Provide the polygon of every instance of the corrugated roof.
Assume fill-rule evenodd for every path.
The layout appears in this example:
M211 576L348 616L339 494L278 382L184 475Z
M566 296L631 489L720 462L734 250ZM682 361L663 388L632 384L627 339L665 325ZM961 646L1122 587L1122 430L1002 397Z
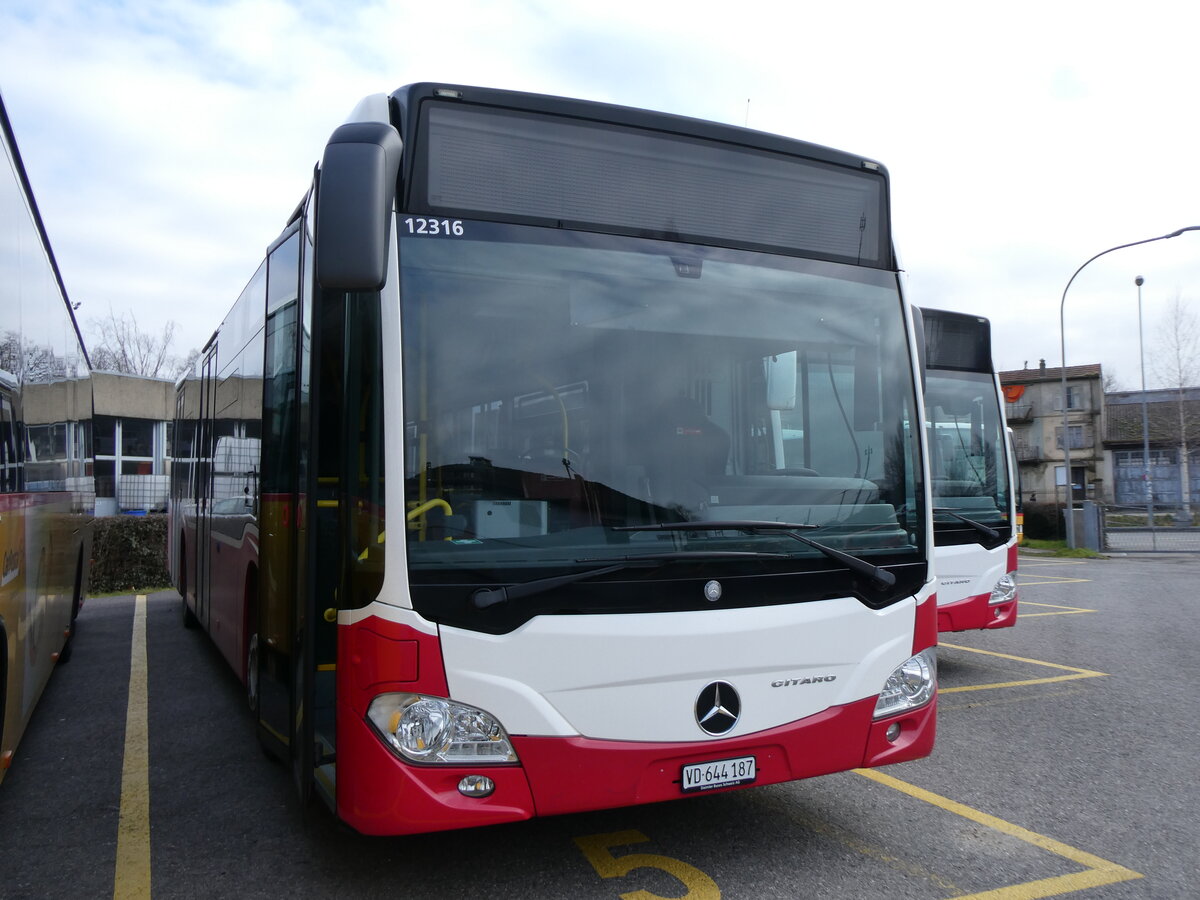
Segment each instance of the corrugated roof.
M999 372L998 376L1001 384L1029 384L1050 381L1062 381L1062 367L1044 368L1039 367ZM1102 377L1101 364L1097 363L1066 367L1066 378L1073 378Z
M1105 393L1105 405L1142 404L1143 391L1138 390L1114 391ZM1144 392L1148 404L1152 406L1157 403L1177 403L1180 389L1171 388L1149 389ZM1200 387L1183 387L1182 391L1185 402L1200 401Z
M1146 416L1150 441L1157 445L1174 445L1179 443L1180 417L1176 391L1147 392ZM1110 395L1106 395L1104 442L1110 444L1137 444L1143 441L1143 410L1139 392L1133 395L1138 398L1138 402L1107 402ZM1200 400L1185 399L1183 413L1187 440L1190 446L1197 446L1200 442Z

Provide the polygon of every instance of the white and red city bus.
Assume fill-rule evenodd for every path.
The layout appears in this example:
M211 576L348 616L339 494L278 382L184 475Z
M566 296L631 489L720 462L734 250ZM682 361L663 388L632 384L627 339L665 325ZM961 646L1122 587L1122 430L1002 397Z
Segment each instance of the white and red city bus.
M0 169L0 556L3 562L0 577L0 781L14 761L19 743L56 665L69 655L77 615L87 590L94 505L91 440L92 394L89 362L3 101L0 99L0 143L4 146Z
M930 753L934 740L936 623L917 330L901 288L890 234L888 176L879 163L795 140L666 114L567 99L451 85L419 84L365 99L329 140L312 186L178 394L170 556L185 621L202 623L243 680L263 744L289 762L302 797L316 791L347 824L367 834L427 832L655 801L910 760Z
M984 317L922 308L926 345L925 401L931 483L934 507L935 570L938 582L938 629L942 632L1011 627L1017 620L1018 525L1013 455L1000 386L992 364L990 322Z

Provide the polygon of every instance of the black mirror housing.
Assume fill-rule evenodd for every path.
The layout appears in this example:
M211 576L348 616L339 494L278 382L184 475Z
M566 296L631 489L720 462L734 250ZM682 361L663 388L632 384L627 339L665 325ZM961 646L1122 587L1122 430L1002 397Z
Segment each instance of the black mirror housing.
M381 289L386 279L390 219L402 154L402 142L395 128L381 121L344 124L334 132L326 146L319 175L316 217L321 239L318 243L315 262L317 283L324 289L339 291L376 291Z

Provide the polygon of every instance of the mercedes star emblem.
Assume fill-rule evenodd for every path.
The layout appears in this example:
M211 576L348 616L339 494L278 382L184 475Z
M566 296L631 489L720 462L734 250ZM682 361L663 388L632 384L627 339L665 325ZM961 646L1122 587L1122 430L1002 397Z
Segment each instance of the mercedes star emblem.
M708 684L700 693L696 701L695 710L696 719L702 730L711 735L727 734L736 724L740 715L740 698L735 688L727 682L719 681Z

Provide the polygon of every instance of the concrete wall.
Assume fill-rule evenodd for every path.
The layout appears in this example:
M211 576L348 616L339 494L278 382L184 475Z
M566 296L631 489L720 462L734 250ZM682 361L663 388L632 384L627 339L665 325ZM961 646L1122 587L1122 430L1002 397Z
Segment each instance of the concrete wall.
M93 372L94 414L170 421L174 419L175 399L175 386L173 380L155 379L105 372Z

